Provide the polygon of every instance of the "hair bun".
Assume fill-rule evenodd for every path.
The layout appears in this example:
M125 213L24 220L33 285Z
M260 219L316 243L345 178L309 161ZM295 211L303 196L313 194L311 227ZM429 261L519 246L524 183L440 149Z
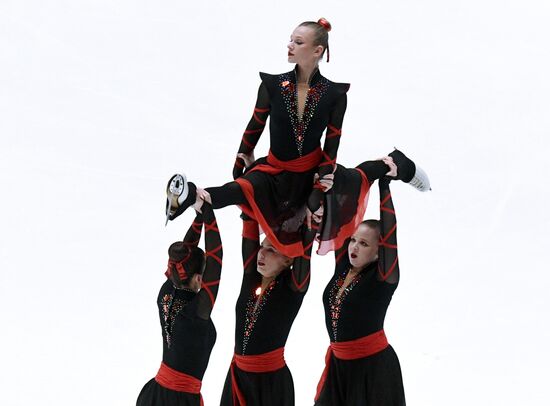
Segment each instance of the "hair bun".
M323 27L327 32L330 32L332 28L330 22L326 19L324 18L320 18L317 23Z

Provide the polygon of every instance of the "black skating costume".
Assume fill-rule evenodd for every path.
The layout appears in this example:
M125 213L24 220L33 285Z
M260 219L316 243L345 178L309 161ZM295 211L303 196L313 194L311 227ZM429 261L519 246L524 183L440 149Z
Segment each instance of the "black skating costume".
M325 311L326 326L331 342L326 358L326 367L318 387L315 404L319 406L344 406L358 405L381 406L405 406L405 400L400 365L394 350L388 343L384 334L383 327L386 311L399 280L395 214L387 179L381 179L380 184L381 231L378 261L367 265L338 297L338 293L350 268L347 248L349 241L336 253L336 265L334 275L324 291L323 300Z
M322 200L322 193L318 189L313 193L315 172L321 176L333 172L340 140L342 124L346 108L348 84L334 83L323 77L318 70L313 73L302 116L298 114L296 69L280 75L260 74L262 80L253 115L245 131L238 152L248 154L253 151L269 117L270 139L270 151L268 156L257 160L242 176L244 162L238 157L232 174L236 180L221 187L208 188L215 208L237 203L249 217L256 219L277 250L286 256L295 257L304 254L300 229L306 214L305 205L309 197L313 212ZM340 224L332 224L324 238L329 239L349 222L355 224L354 211L339 217ZM321 139L325 130L326 134L323 149L321 149ZM341 244L349 234L344 237L340 236Z
M243 241L242 246L244 274L240 293L236 307L235 354L224 386L221 403L222 406L294 406L294 389L292 377L284 359L284 347L294 320L300 308L310 280L310 258L314 237L317 231L316 225L310 230L304 228L302 242L305 248L305 254L294 259L292 266L279 274L265 289L261 292L262 277L257 270L257 257L260 247L258 239L258 222L248 219L243 222Z
M167 280L162 286L157 299L163 340L163 359L159 373L144 386L137 400L137 406L202 406L202 398L200 393L201 381L206 370L210 355L216 339L216 331L210 316L216 299L221 272L223 251L219 232L212 207L207 203L203 203L203 214L198 214L183 240L186 245L197 246L204 222L205 232L205 246L206 266L203 275L201 290L197 293L190 290L175 288L171 280ZM178 267L182 267L185 272L185 262L176 263L170 260L167 273L176 272Z

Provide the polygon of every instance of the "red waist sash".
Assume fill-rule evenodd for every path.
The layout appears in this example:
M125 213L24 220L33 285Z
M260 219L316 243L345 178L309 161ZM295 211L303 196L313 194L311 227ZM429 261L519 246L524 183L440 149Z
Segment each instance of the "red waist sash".
M325 367L317 387L317 392L314 400L317 401L324 386L329 371L331 356L333 355L337 358L343 360L352 360L364 358L375 354L387 348L389 344L383 330L379 330L379 331L364 337L355 340L340 342L331 342L326 354L325 361Z
M275 175L280 173L283 171L295 172L300 173L309 171L319 166L322 158L322 150L319 146L317 149L306 155L292 160L286 161L278 160L270 149L267 159L268 164L259 164L250 170L250 172L257 171L263 172Z
M199 379L171 368L162 362L159 370L155 378L158 383L165 388L180 392L184 392L194 394L200 394L202 383ZM201 406L203 403L201 395Z
M246 400L237 383L234 369L235 365L241 370L246 372L259 373L272 372L283 368L286 364L284 357L284 347L282 347L263 354L255 355L242 355L234 354L230 368L232 383L233 405L236 406L246 406Z

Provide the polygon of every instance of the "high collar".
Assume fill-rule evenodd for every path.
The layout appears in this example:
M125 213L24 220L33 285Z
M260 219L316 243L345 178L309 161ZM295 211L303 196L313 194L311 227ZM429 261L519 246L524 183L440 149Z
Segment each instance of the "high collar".
M308 84L310 87L319 81L319 80L322 76L318 67L312 72L312 73L308 81ZM298 70L298 65L295 65L295 67L292 72L293 80L295 84L297 84Z

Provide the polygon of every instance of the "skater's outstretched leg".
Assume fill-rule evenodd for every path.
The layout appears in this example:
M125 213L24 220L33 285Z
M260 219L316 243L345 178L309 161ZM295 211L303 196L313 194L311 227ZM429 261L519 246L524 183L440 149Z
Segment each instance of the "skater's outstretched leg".
M225 184L225 185L218 187L211 187L204 189L208 191L212 199L212 205L214 209L219 209L231 205L238 205L246 203L245 197L240 186L237 182L232 181Z
M166 208L167 220L173 220L185 211L189 207L195 203L196 199L196 186L191 182L187 182L185 175L176 174L169 180L167 188L167 199ZM232 205L238 205L246 203L246 200L239 184L233 181L219 187L213 187L204 189L210 194L212 201L212 208L217 209Z
M389 156L397 166L397 175L395 179L400 180L411 185L420 191L426 191L431 190L429 179L425 172L403 153L396 149L389 154ZM371 184L376 180L379 179L388 174L390 167L382 160L375 160L373 161L366 161L357 166L358 169L362 170Z

